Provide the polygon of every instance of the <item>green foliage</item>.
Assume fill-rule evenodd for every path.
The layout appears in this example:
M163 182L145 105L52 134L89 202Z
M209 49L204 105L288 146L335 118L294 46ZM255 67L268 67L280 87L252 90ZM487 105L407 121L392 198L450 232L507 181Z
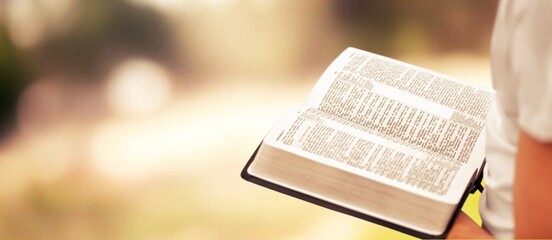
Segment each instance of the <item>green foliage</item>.
M29 69L24 65L19 52L14 46L7 35L5 28L0 25L0 137L7 133L14 121L16 105L18 97L26 84L29 82L30 76Z

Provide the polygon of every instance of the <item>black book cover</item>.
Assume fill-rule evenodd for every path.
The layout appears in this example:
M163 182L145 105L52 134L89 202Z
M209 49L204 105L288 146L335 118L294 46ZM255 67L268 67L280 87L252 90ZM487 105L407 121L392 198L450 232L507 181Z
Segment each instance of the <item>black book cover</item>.
M449 222L444 233L440 235L431 235L404 227L378 218L331 203L302 193L264 180L251 175L247 171L250 165L253 161L261 145L259 145L241 172L241 177L245 180L273 190L317 205L339 212L381 225L395 230L412 236L424 239L442 239L446 238L454 222L467 198L470 193L473 193L478 190L482 191L481 181L482 179L483 168L485 164L485 160L479 169L473 173L472 177L466 188L462 197L456 208L454 213Z

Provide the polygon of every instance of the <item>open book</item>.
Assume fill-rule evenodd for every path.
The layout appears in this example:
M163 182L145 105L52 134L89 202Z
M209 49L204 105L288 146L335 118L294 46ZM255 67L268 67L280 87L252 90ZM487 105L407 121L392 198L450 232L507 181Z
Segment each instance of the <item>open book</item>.
M494 99L494 91L474 86L428 70L354 48L348 48L328 67L317 83L305 105L293 108L283 115L263 140L259 147L242 172L244 179L299 198L416 236L426 238L446 236L451 223L473 185L484 163L484 130L486 115Z

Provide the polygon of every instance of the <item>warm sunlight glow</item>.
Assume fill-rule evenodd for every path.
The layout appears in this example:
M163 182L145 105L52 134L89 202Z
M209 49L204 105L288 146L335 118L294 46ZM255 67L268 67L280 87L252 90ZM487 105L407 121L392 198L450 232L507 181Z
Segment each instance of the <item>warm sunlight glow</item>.
M125 181L139 180L161 171L166 171L172 169L188 170L195 171L207 163L201 153L208 152L210 148L220 142L224 130L217 122L207 116L189 117L184 116L180 114L166 114L147 119L138 119L134 121L125 120L121 121L115 120L107 121L96 129L92 137L91 154L93 164L98 171L116 180Z
M248 149L254 150L263 135L258 132L267 131L275 119L281 112L286 101L271 102L269 106L250 100L269 96L282 94L283 91L295 97L298 92L306 92L301 86L293 90L264 87L250 88L242 86L221 86L216 90L198 90L174 100L173 104L156 114L148 116L133 118L126 117L106 119L93 130L89 149L92 163L96 171L114 180L121 182L133 182L153 176L158 173L164 173L175 171L182 175L195 174L213 169L222 170L226 164L233 163L249 156L232 157L225 153L235 151L236 144L249 145Z
M304 104L324 70L346 47L355 47L384 55L486 86L490 86L489 44L497 1L456 1L452 4L437 0L415 1L348 1L314 0L292 1L262 0L0 0L0 239L34 240L49 239L128 239L255 240L414 239L405 234L281 194L245 181L239 176L245 165L271 128L289 108ZM462 211L481 223L478 212L480 193L469 197Z

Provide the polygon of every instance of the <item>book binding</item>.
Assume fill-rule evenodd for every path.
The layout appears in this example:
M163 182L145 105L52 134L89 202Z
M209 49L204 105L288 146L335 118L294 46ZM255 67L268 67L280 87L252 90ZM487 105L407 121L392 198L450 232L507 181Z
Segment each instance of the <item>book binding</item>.
M443 234L439 235L431 235L401 226L391 222L337 205L333 203L296 191L270 182L251 175L247 171L249 167L254 160L261 145L259 145L241 172L241 177L245 180L281 193L336 211L345 214L352 216L380 225L384 226L409 235L424 239L442 239L446 238L452 226L468 196L478 191L482 192L483 190L481 183L483 176L483 169L485 165L485 159L480 167L473 174L453 214Z

